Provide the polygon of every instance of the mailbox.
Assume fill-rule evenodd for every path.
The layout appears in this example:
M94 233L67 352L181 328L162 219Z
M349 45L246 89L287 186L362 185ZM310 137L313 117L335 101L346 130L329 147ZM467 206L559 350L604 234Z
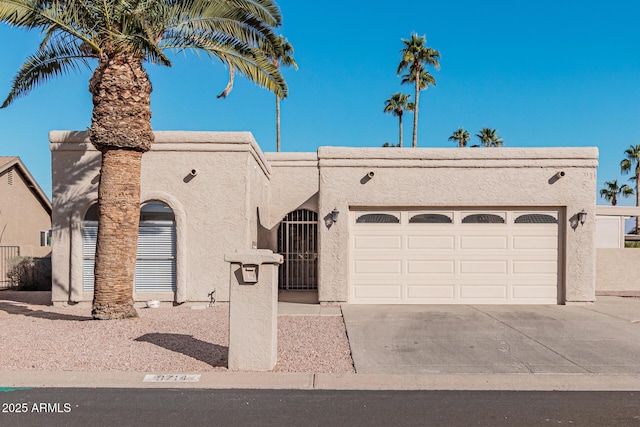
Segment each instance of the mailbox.
M254 264L242 264L241 268L242 274L242 279L245 284L254 284L258 282L258 274L259 266Z

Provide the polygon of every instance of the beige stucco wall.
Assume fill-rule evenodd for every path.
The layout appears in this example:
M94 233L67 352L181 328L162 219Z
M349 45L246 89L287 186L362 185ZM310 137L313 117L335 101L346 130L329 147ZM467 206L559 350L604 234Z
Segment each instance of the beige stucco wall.
M595 269L594 228L596 185L597 148L538 148L534 149L506 148L451 149L355 148L321 147L318 151L320 178L319 217L324 218L335 206L341 213L338 222L329 228L321 221L319 236L320 247L319 254L319 301L347 301L349 269L349 224L347 212L354 207L541 207L555 207L561 211L560 238L561 280L564 284L564 301L569 303L595 300ZM588 212L587 222L575 228L575 214L583 209ZM362 178L370 171L374 171L375 177L368 181ZM556 180L553 175L563 170L566 175Z
M15 166L0 174L0 246L20 246L20 256L43 257L50 255L51 247L40 247L40 231L47 231L51 229L51 218L45 206L29 187L27 179L19 169ZM9 184L9 174L12 174L12 184Z
M177 248L177 283L176 302L209 300L208 294L214 289L217 301L229 301L229 264L224 261L224 255L237 250L248 250L257 239L258 227L258 211L268 213L268 186L271 172L251 133L192 132L155 132L156 139L151 151L143 155L141 179L141 203L153 200L165 202L173 209L176 220ZM50 134L53 176L53 293L53 302L90 301L92 296L82 291L82 253L81 223L86 210L97 198L100 156L88 141L86 133L55 131ZM137 300L145 300L151 297L174 301L174 295L147 294L134 295ZM191 170L197 170L196 176L190 177Z
M314 212L318 212L319 175L317 153L280 153L265 153L265 157L271 167L272 173L270 184L270 198L271 202L270 215L263 231L260 236L260 247L277 252L277 230L280 222L288 213L300 209L306 209Z
M617 292L640 291L640 252L640 248L598 248L596 251L596 291L601 292L613 291Z

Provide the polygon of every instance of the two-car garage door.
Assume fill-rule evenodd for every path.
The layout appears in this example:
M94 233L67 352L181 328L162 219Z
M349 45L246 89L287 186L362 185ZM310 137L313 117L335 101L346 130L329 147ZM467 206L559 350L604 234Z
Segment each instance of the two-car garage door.
M558 210L446 210L371 210L350 212L350 302L368 304L430 304L434 303L453 304L557 304L559 300L559 237Z

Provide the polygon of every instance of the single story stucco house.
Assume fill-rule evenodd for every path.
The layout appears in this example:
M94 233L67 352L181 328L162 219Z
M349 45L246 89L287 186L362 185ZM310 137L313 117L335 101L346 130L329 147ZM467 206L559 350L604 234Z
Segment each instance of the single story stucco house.
M143 301L154 298L178 303L208 301L213 291L217 301L229 301L230 268L224 254L255 249L269 249L284 256L278 279L281 290L317 290L320 303L336 302L386 304L490 303L495 304L566 304L595 300L595 223L597 148L359 148L321 147L314 153L263 153L249 132L157 132L152 150L143 156L140 232L134 299ZM97 189L101 155L92 147L85 132L51 131L53 183L53 303L92 301Z
M27 257L44 258L49 256L51 251L49 233L51 222L52 206L47 196L35 180L19 157L15 156L6 157L0 155L0 288L9 287L11 283L7 275L15 261L21 257Z

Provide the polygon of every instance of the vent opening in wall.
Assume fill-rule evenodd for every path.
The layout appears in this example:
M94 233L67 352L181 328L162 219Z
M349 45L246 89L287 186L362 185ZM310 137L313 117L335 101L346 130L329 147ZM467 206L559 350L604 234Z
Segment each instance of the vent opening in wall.
M8 178L8 184L9 186L13 186L13 171L12 169L8 171L8 175L7 180Z

